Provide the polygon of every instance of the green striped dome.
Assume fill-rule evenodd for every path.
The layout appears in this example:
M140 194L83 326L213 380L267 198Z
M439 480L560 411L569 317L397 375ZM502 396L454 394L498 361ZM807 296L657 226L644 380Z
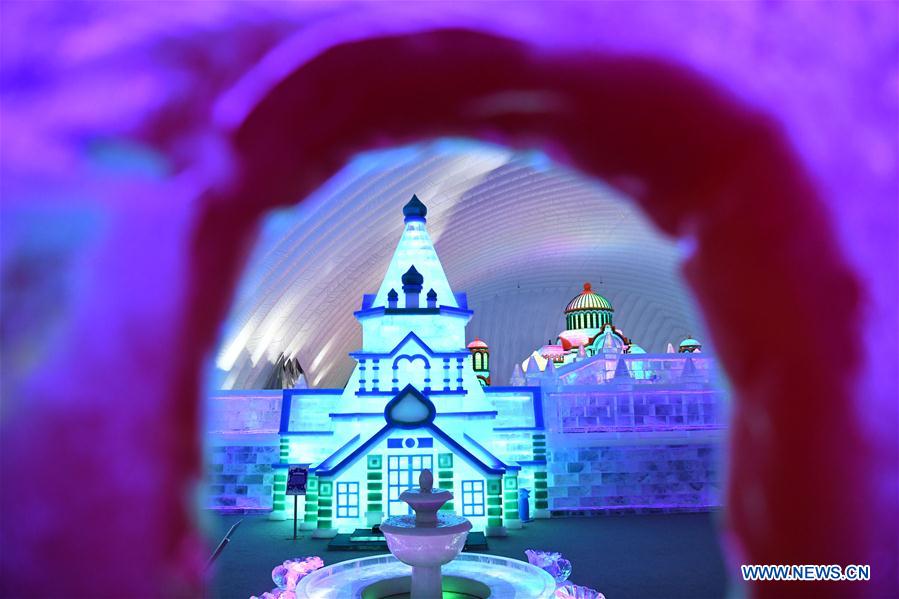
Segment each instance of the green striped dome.
M606 298L592 291L591 283L585 283L583 291L571 300L565 308L565 313L568 314L572 312L583 310L598 310L613 311L613 308Z

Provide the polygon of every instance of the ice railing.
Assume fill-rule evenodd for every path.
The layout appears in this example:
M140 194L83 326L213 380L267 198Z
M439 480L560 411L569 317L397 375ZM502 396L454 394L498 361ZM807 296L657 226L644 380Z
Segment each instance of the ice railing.
M564 368L558 375L559 382L564 385L597 384L622 380L620 376L616 379L616 372L619 360L623 361L628 371L628 380L621 381L636 384L675 384L683 382L700 383L716 383L719 375L715 358L705 354L624 354L605 357L600 355Z
M595 360L559 375L560 386L547 394L557 430L564 432L639 432L713 430L726 428L728 420L727 398L713 358L693 354L689 356L690 367L684 354L659 355L639 354L619 357L628 368L628 377L623 377L618 365L618 358Z

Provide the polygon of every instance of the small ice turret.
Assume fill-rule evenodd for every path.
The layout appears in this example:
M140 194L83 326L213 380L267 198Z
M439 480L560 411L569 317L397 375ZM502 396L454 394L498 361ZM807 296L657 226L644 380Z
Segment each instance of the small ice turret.
M482 386L490 386L489 355L489 348L486 342L476 337L474 341L470 342L467 347L472 356L472 367L478 379Z
M423 277L416 269L413 264L402 276L403 290L405 294L405 309L415 309L419 308L419 297L421 293L423 284Z

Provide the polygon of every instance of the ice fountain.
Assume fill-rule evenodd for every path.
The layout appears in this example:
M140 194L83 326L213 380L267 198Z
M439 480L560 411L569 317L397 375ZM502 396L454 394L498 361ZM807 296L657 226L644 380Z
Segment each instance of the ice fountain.
M461 552L472 525L470 521L454 514L438 513L441 507L453 497L451 492L444 490L433 491L433 476L430 470L424 469L419 476L419 490L404 491L399 498L410 506L415 515L397 516L389 518L382 523L380 528L386 539L389 551L402 562L412 566L410 598L415 599L429 599L441 597L442 589L441 567L452 560Z
M381 555L345 561L315 571L300 581L296 588L296 599L321 599L337 597L351 599L549 599L555 594L556 582L546 571L526 562L505 557L470 553L460 554L472 525L466 518L438 510L453 497L451 491L433 489L433 476L430 470L422 470L419 479L419 489L405 491L399 498L410 506L415 515L396 516L386 519L380 526L392 555Z

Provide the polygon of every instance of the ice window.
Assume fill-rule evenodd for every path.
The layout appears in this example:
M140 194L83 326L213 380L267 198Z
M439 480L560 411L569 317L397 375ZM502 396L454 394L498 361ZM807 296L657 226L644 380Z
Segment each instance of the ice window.
M337 482L337 518L354 518L359 517L359 482Z
M484 484L483 480L462 481L462 516L485 516L485 505Z

